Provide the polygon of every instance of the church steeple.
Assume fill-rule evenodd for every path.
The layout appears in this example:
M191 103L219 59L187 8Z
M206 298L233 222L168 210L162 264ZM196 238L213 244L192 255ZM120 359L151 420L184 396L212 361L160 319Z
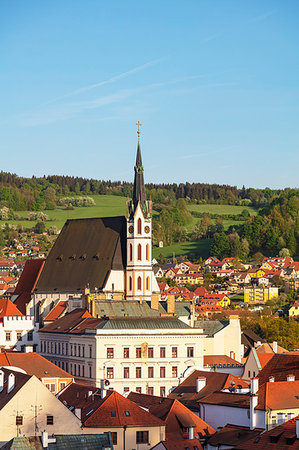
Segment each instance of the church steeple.
M141 155L140 142L138 138L137 154L136 159L136 164L134 168L135 174L134 181L133 196L133 200L134 208L136 208L139 201L140 203L142 208L144 207L146 200L145 188L144 181L144 175L143 177L144 168L142 164L142 159ZM139 134L138 137L139 139Z

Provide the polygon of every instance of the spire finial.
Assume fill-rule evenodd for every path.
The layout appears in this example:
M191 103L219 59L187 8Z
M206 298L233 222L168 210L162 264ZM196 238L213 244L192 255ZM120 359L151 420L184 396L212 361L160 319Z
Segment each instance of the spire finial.
M140 141L140 135L141 131L140 130L140 126L142 126L142 124L138 121L136 124L138 128L137 130L138 140L138 144Z

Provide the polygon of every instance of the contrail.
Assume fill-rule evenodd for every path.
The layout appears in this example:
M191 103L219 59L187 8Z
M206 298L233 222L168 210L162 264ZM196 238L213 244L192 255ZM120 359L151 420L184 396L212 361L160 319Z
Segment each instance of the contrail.
M95 84L83 87L49 101L45 104L49 104L54 102L71 96L80 94L80 93L100 87L104 85L111 84L117 81L127 77L133 74L143 70L157 64L166 58L160 58L155 60L154 60L136 67L130 70Z

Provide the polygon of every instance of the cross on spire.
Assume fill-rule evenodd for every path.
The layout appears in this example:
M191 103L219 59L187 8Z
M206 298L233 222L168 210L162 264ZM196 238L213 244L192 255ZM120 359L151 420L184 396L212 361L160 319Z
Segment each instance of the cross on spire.
M140 142L140 135L141 131L140 130L140 126L142 126L142 125L139 121L136 123L138 130L137 128L138 142Z

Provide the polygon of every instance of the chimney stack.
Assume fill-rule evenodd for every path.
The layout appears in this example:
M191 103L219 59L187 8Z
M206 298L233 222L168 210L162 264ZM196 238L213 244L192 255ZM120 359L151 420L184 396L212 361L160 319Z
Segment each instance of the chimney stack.
M15 385L15 375L12 373L10 373L8 377L7 393L9 393L14 389Z
M290 373L287 377L287 381L295 381L295 375L291 374Z
M42 444L43 448L48 448L48 433L45 429L42 433L41 440L42 440Z
M172 314L176 313L175 312L175 295L171 294L168 294L167 299L167 313Z
M251 394L254 395L256 394L259 388L259 382L258 378L253 378L249 381L251 382L250 389Z
M275 382L275 378L272 376L270 377L269 378L269 382Z
M274 353L277 353L277 341L274 341L272 347Z
M107 393L107 391L105 387L105 380L102 379L101 382L101 397L102 399L106 397Z
M0 372L0 392L4 391L3 390L4 384L4 373L1 369Z
M197 393L201 391L206 385L206 377L197 377L196 382L196 391Z
M189 437L187 438L191 439L189 440L194 439L194 429L193 425L190 425L189 428Z
M152 294L151 297L151 309L156 310L158 311L159 307L159 295L157 294Z

